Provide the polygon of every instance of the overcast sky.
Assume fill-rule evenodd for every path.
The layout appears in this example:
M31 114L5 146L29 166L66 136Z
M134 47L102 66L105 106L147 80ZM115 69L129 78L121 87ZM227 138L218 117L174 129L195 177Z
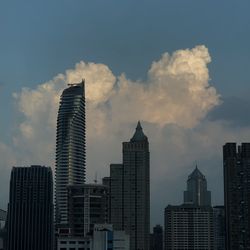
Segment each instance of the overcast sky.
M127 141L132 137L137 121L141 120L143 128L149 139L151 156L151 224L159 223L163 224L163 209L169 204L181 204L187 178L197 163L199 168L206 176L214 205L223 204L222 145L229 141L242 142L250 142L250 118L249 113L250 29L249 0L232 1L164 0L125 0L111 0L101 1L91 0L17 1L1 0L0 5L0 168L0 208L7 208L10 172L13 165L24 165L37 164L54 166L55 138L56 119L59 97L68 82L80 82L82 77L86 78L87 120L87 170L88 181L92 181L97 171L99 180L109 174L109 164L122 162L122 141Z

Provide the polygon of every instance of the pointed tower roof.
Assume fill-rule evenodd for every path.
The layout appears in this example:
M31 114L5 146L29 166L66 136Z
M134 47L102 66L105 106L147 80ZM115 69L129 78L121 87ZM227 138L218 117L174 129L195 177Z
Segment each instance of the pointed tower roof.
M193 172L189 175L189 179L205 179L205 177L198 168L197 165L196 166Z
M147 141L148 139L146 135L144 134L140 121L138 121L135 133L134 134L130 141L131 142Z

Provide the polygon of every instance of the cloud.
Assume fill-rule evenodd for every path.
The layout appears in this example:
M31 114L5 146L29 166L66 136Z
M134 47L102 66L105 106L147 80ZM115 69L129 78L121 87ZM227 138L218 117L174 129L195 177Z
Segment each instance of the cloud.
M18 93L14 94L16 106L22 115L22 119L13 138L15 152L18 152L18 165L42 164L54 167L55 149L56 120L60 97L63 89L67 87L67 83L78 82L85 78L86 82L87 132L87 174L90 182L98 171L99 178L109 173L109 164L122 161L121 141L127 141L132 137L137 120L142 120L143 127L150 141L151 161L151 186L154 208L152 208L154 221L160 222L158 215L165 204L181 200L186 177L192 169L196 160L207 167L207 162L212 163L211 171L204 171L209 175L215 175L218 181L218 167L215 162L219 159L221 153L219 148L225 139L237 139L236 132L227 127L226 123L204 119L211 110L220 104L220 97L215 88L210 85L208 66L211 60L208 50L205 46L198 46L192 49L178 50L172 54L164 53L160 59L152 63L149 69L147 78L144 82L131 80L124 74L116 77L107 65L82 61L76 64L75 68L67 70L64 74L59 74L50 81L40 84L35 89L24 88ZM162 193L161 199L154 199L161 188L172 191ZM181 194L177 200L177 189ZM242 132L243 136L248 130Z
M24 145L28 153L40 161L50 159L51 165L53 157L51 157L55 144L55 133L57 113L60 95L67 83L80 82L82 78L86 78L87 122L87 134L89 139L93 141L97 140L106 136L112 136L113 133L120 133L121 129L129 124L133 124L139 119L152 124L162 127L167 124L173 124L189 128L196 126L200 121L211 109L219 103L219 96L214 88L209 85L209 77L207 65L211 60L206 46L198 46L192 49L179 50L170 55L166 52L160 60L153 62L148 74L148 80L145 82L134 82L126 78L124 74L118 77L114 76L111 70L105 64L87 63L82 61L76 64L75 68L67 70L65 74L60 74L50 81L39 85L36 89L23 88L21 92L14 95L16 100L19 111L23 114L23 121L20 123L18 132L14 138L15 145L20 147Z

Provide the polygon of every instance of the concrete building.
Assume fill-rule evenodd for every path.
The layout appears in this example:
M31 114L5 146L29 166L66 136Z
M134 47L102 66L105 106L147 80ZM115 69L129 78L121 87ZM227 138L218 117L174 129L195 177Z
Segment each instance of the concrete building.
M225 250L225 211L224 206L215 206L214 208L213 206L214 222L214 250Z
M178 250L182 249L189 250L214 250L214 231L213 222L214 224L213 209L211 206L211 195L210 191L207 191L207 183L205 177L196 166L195 170L189 176L187 182L187 191L184 191L184 204L179 206L174 206L168 205L165 209L165 250Z
M113 228L111 224L98 224L94 226L93 239L93 250L130 250L129 245L130 247L129 240L129 236L123 231L119 231L113 230Z
M54 218L53 213L54 208L53 203L53 184L51 168L40 166L33 166L29 167L13 167L11 174L9 199L7 221L7 250L53 250L53 237L54 233L53 226L53 222Z
M68 202L67 185L82 185L85 181L85 160L86 156L85 147L85 93L84 80L80 84L70 84L69 87L64 90L61 96L57 120L56 150L56 171L55 175L56 181L56 227L63 231L68 227Z
M143 132L140 122L138 122L135 133L129 142L123 142L123 164L111 164L110 169L111 215L111 224L113 224L115 230L124 230L130 237L130 250L149 250L150 222L150 194L149 171L149 146L148 139Z
M184 203L187 204L192 204L195 206L211 206L211 192L207 190L207 182L205 177L196 166L195 170L189 175L187 182L187 191L184 191Z
M109 199L108 194L108 187L104 185L98 184L85 184L81 185L68 185L69 219L69 235L76 237L84 237L89 233L93 232L94 224L103 224L108 222L108 203Z
M239 146L236 145L236 143L226 143L223 147L224 180L224 197L226 225L226 250L250 249L250 179L250 143L243 143Z
M165 210L165 250L179 250L183 249L188 250L210 250L214 249L214 243L213 239L214 235L213 228L213 211L212 207L185 205L185 204L180 206L167 206Z

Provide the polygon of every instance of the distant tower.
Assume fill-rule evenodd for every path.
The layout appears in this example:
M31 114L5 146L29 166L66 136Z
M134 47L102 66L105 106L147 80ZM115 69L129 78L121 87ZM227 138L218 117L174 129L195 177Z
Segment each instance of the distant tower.
M7 250L53 250L53 237L54 233L53 228L53 218L54 220L53 212L54 208L53 203L53 184L51 168L39 166L33 166L29 167L13 167L11 175L9 200L7 220Z
M85 180L85 114L85 91L84 80L80 84L70 84L69 87L64 90L61 97L57 120L57 130L56 153L56 222L57 226L63 227L62 225L67 227L68 221L68 206L67 185L73 185L84 184Z
M187 182L187 191L184 191L184 203L189 204L191 204L197 206L211 206L211 192L207 190L207 182L205 177L196 166L195 170L189 175Z
M110 181L111 203L111 222L114 226L114 230L124 230L130 237L130 250L149 250L150 220L150 194L149 171L149 145L147 136L143 132L140 122L138 122L135 133L129 142L123 142L123 164L111 164Z
M207 191L207 184L205 176L201 173L197 167L196 167L194 171L189 175L187 183L187 191L184 192L184 204L177 206L168 205L165 209L165 235L164 239L165 243L165 250L175 250L179 249L194 250L214 250L214 224L213 209L211 206L211 195L210 191Z
M225 209L226 231L226 250L250 249L250 180L250 143L243 143L237 147L236 143L226 143L223 147L224 178L224 199Z

